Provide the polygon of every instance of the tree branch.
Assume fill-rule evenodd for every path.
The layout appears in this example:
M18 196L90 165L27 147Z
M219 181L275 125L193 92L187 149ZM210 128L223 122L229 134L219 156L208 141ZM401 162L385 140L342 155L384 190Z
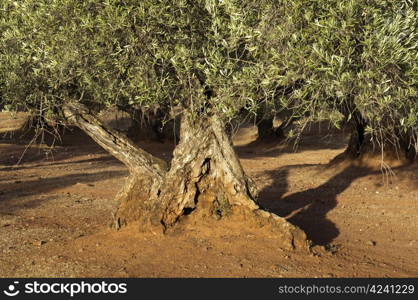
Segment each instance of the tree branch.
M166 162L158 158L138 147L130 139L124 135L103 125L99 119L90 113L87 107L80 103L74 102L65 103L62 109L64 116L67 120L81 129L87 134L97 143L116 158L126 165L131 173L135 173L139 172L148 174L154 176L162 177L167 171L168 167Z

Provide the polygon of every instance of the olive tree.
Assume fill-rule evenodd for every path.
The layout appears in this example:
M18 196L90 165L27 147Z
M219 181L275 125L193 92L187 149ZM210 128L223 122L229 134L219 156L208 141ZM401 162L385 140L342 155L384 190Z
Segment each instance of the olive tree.
M418 117L418 2L414 0L393 1L373 0L324 1L320 0L296 1L280 1L275 12L271 11L269 33L263 36L266 44L273 50L265 52L266 58L261 60L270 65L269 76L277 79L283 87L293 87L284 95L279 95L277 101L292 112L295 118L299 118L299 128L303 128L309 121L330 120L336 127L349 126L353 132L347 152L352 156L357 157L364 153L376 152L383 153L398 151L399 157L408 157L413 160L417 155Z
M57 123L72 123L79 127L107 151L126 165L130 174L126 184L117 196L120 204L114 215L114 225L118 227L137 220L143 230L161 227L168 229L185 215L221 218L234 214L241 214L277 228L285 243L291 247L306 247L306 239L304 233L278 216L262 210L256 202L257 190L254 183L244 172L225 131L225 124L243 110L256 111L261 99L271 99L275 92L264 73L265 63L259 63L265 50L259 41L266 21L264 17L272 7L267 1L201 0L158 1L114 0L37 0L7 1L1 2L0 31L0 74L2 101L18 110L30 111L46 122L52 118ZM171 108L181 108L180 140L174 151L172 161L166 162L143 150L124 135L104 126L95 115L99 109L112 105L130 107L146 113L158 109L168 113Z

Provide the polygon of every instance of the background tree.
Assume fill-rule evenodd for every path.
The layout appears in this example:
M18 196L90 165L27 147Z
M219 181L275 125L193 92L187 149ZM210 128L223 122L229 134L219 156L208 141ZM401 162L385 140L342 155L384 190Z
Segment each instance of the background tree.
M409 0L399 1L389 1L373 0L327 1L313 0L311 1L283 1L277 5L276 13L271 13L269 32L264 34L266 47L270 46L272 51L266 52L267 57L261 60L270 63L269 76L275 78L285 87L300 82L289 94L279 98L280 106L291 110L296 118L300 118L299 129L303 129L309 121L330 120L335 127L348 126L352 129L352 135L347 152L351 157L359 157L362 153L373 152L385 153L397 151L400 158L406 156L413 160L417 156L418 110L418 25L418 2Z
M221 218L234 213L240 213L276 228L289 247L306 247L306 239L303 232L275 215L261 210L256 202L256 189L252 180L246 177L223 126L242 109L255 110L259 104L256 99L271 97L270 85L259 85L265 78L258 60L264 50L260 48L258 24L264 22L263 13L272 7L267 2L205 0L185 1L88 0L84 1L66 0L2 1L0 24L1 34L0 59L1 93L6 103L15 109L33 112L43 121L72 122L128 167L130 175L125 186L118 195L120 205L114 216L114 224L117 228L130 221L139 220L141 229L160 227L169 228L185 215ZM172 160L168 163L144 151L123 135L103 126L93 114L110 105L130 107L145 112L159 109L168 114L166 107L182 109L180 140L174 151Z

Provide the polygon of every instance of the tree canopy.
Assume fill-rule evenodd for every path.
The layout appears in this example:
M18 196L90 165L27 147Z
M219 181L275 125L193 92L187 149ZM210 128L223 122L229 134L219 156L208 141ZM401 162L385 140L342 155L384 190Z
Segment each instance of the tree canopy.
M206 108L228 117L234 116L236 111L252 102L256 96L254 92L263 74L258 68L257 50L261 46L256 43L259 34L257 26L263 18L261 5L236 1L114 1L29 0L20 2L3 1L1 23L2 39L1 58L2 94L6 102L16 108L55 112L64 101L75 100L94 106L121 105L137 106L143 109L168 105L172 106L179 105L200 111Z
M137 108L143 110L180 106L196 115L215 114L225 121L234 118L244 109L255 114L262 105L272 112L287 108L297 116L303 116L302 128L305 121L329 119L338 127L346 123L362 123L370 139L379 145L407 143L409 147L417 148L418 106L417 95L418 63L417 1L410 0L394 1L373 0L325 1L320 0L294 1L183 0L179 1L89 0L84 1L64 0L7 0L0 3L0 93L3 105L11 109L28 110L46 118L58 116L62 104L68 101L78 101L96 109L112 105Z
M418 1L323 1L313 0L311 1L283 1L283 17L274 27L278 34L272 34L278 54L267 60L280 71L287 82L298 80L302 83L287 97L282 99L283 105L291 107L299 116L310 116L304 121L313 120L330 119L336 127L351 121L362 124L370 139L382 148L387 144L399 145L405 135L410 147L417 147L418 107Z

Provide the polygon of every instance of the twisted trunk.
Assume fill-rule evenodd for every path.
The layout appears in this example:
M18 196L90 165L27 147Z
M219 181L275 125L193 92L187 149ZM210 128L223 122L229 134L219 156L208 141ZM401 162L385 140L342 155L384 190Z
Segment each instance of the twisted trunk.
M126 165L129 171L129 177L124 186L117 196L120 205L114 216L114 225L117 228L133 220L140 220L144 223L146 223L147 216L146 212L156 206L155 202L166 173L168 166L166 162L150 154L138 147L128 138L124 135L116 131L102 125L98 118L92 115L85 106L78 103L68 103L63 108L63 112L66 119L77 126L102 147L116 158Z
M214 118L194 121L186 117L181 123L181 137L179 145L175 149L171 167L166 176L160 197L163 208L162 220L167 227L173 225L180 216L197 210L203 216L212 216L216 218L221 218L230 214L233 206L242 205L252 209L258 208L254 200L256 196L255 184L245 175L232 147L229 138L218 120Z
M244 220L255 220L257 224L268 225L278 234L282 237L284 244L291 248L307 248L307 242L305 234L282 218L260 209L255 200L257 193L254 183L245 174L221 122L215 117L194 119L186 115L181 118L180 141L174 151L172 160L169 169L166 163L139 148L125 136L103 127L81 104L69 104L64 107L64 113L67 118L82 129L104 148L121 161L128 167L130 174L126 184L118 195L120 204L114 216L114 224L117 229L128 222L140 220L140 230L154 230L158 227L165 231L176 224L178 220L184 216L192 216L196 218L212 218L219 219L227 216L240 214L245 216Z

